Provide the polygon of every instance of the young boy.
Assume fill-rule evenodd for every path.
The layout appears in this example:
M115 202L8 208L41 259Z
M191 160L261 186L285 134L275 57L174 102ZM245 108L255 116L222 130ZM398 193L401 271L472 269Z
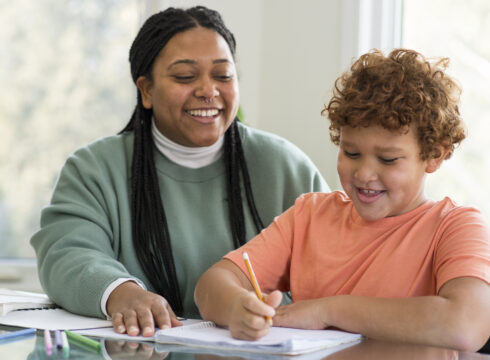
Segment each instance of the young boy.
M333 97L324 111L330 118L330 137L339 148L337 169L344 192L306 194L298 198L295 204L248 244L228 254L201 277L195 291L195 299L203 317L230 328L233 337L245 339L258 339L270 331L265 316L273 317L274 326L319 329L333 327L362 334L370 338L433 345L473 351L478 350L487 340L490 334L490 230L480 213L473 208L458 206L448 198L438 201L427 199L424 194L425 174L434 172L464 138L465 133L458 109L460 88L444 71L449 60L430 61L415 51L397 49L385 57L379 50L363 55L337 80ZM258 282L266 294L265 303L258 300L250 283L242 256L245 251L249 254ZM291 291L293 304L279 307L281 291Z

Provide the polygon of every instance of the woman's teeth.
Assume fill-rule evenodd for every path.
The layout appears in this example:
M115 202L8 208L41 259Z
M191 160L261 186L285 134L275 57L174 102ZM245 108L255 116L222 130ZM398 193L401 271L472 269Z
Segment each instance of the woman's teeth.
M219 110L217 109L199 109L195 110L190 110L186 111L192 116L203 117L209 117L216 116L219 112Z

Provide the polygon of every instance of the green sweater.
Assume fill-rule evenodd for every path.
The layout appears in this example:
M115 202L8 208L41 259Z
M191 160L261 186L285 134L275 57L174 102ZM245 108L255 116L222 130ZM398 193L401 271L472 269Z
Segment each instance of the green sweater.
M90 316L103 317L100 302L105 289L118 278L135 277L150 290L154 290L143 272L134 251L131 230L129 180L133 149L133 133L104 138L78 150L68 158L62 169L49 206L43 209L41 216L41 228L30 240L37 253L39 275L42 286L51 299L69 311ZM226 203L225 166L222 158L207 166L196 169L186 168L171 162L155 148L155 162L173 250L185 317L198 318L199 314L193 300L194 287L201 274L234 247L228 217L228 209ZM328 187L312 162L294 145L279 137L239 124L246 159L257 209L265 225L269 225L275 217L291 206L301 193L316 191L328 191ZM257 234L244 196L247 240Z

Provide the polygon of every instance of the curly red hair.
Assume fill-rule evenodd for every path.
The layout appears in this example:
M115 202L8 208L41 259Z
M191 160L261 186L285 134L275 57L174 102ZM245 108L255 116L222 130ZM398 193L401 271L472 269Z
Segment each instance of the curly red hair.
M335 83L334 93L328 105L322 111L322 115L328 112L330 135L332 142L339 145L341 128L345 126L357 127L362 126L379 125L389 130L407 132L411 124L417 127L417 135L421 150L420 155L423 160L441 156L440 148L447 149L446 160L450 157L455 148L467 135L458 108L461 89L455 81L444 72L449 63L448 57L430 61L416 51L404 49L395 49L388 56L384 56L381 51L375 49L364 55L354 62L350 69L338 78Z

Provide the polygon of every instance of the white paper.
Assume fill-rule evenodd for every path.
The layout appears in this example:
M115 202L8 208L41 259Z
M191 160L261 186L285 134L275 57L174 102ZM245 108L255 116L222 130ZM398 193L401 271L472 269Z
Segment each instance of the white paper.
M232 338L228 329L220 328L211 322L207 322L195 320L186 320L183 327L176 327L164 330L158 330L153 337L133 336L118 334L112 329L104 329L82 330L77 332L84 335L132 341L153 341L159 343L174 344L229 351L240 351L269 354L286 354L291 355L302 354L341 345L347 343L354 343L363 337L359 334L354 334L341 331L329 330L309 330L273 327L267 335L256 341L246 341Z
M45 294L21 291L12 290L3 288L0 288L0 316L4 315L11 311L19 309L36 308L40 308L53 307L56 305Z
M54 309L22 310L12 311L5 315L0 317L0 324L14 326L42 329L57 330L66 330L87 329L105 327L112 327L111 321L97 318L92 318L74 314L59 308Z

